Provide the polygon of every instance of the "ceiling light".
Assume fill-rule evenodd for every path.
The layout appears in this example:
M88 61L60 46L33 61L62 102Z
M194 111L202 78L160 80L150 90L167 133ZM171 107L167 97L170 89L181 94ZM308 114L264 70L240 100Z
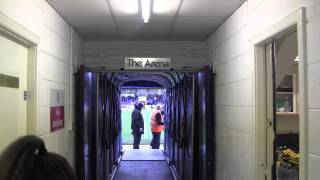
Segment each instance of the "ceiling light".
M151 4L151 0L143 0L141 1L142 3L142 17L144 21L144 23L148 23L150 15Z

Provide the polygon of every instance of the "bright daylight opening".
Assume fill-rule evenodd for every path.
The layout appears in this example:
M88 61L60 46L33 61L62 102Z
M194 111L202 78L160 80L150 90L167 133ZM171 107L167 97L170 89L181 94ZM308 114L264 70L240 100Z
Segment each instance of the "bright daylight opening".
M131 130L132 116L133 111L135 108L135 103L139 102L140 103L145 104L141 111L142 116L144 121L144 134L142 135L140 144L145 145L150 146L152 141L151 122L151 116L153 112L157 109L157 106L160 106L163 115L164 112L165 98L166 89L160 88L148 88L131 87L127 88L122 88L121 93L121 112L122 134L122 145L129 145L130 148L132 148L133 141L132 128ZM161 145L164 141L164 133L161 133Z

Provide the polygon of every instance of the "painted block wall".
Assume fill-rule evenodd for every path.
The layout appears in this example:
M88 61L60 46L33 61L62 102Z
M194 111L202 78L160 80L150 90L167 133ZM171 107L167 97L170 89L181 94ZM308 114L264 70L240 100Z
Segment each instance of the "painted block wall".
M208 46L206 42L202 41L100 41L90 41L85 43L85 57L82 63L89 67L105 67L108 69L119 69L124 67L124 58L127 57L137 56L140 57L167 57L172 59L172 67L176 69L189 69L195 67L201 67L207 64L208 60Z
M301 7L306 7L307 23L307 85L308 107L308 117L307 121L308 127L307 134L308 138L307 147L307 154L308 168L307 170L308 180L314 180L319 179L320 175L318 168L320 165L320 146L318 142L320 135L320 123L319 119L320 113L320 57L320 0L247 0L243 4L235 13L224 22L208 40L209 48L209 63L215 65L215 69L217 73L216 80L216 106L217 114L216 131L217 143L216 156L217 160L216 165L216 179L223 180L251 180L255 179L254 174L254 130L255 124L253 104L254 88L254 79L253 75L254 65L254 56L253 45L251 41L253 36L290 14Z
M37 121L36 119L37 134L43 138L49 151L52 151L60 154L67 158L72 165L74 164L74 130L68 131L69 120L74 121L74 100L72 91L74 88L74 80L72 76L74 67L83 57L83 41L79 35L75 32L69 24L62 19L50 5L43 0L0 0L0 12L40 37L39 52L37 61L37 102ZM55 89L64 90L65 100L65 128L50 134L50 113L49 109L50 103L50 89Z

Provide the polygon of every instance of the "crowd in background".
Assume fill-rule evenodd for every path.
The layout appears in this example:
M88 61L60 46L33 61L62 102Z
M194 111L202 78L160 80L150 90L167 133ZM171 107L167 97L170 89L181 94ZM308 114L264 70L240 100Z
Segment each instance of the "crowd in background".
M134 103L134 102L138 101L138 96L133 96L129 95L131 96L122 96L121 99L121 104L124 105L133 105Z
M164 104L165 99L164 94L166 93L166 89L145 88L143 89L141 89L122 89L121 92L121 103L123 107L133 106L135 102L143 102L145 106L146 105L154 106L158 104Z
M162 95L149 95L151 94L147 95L147 98L146 105L151 105L164 104L164 96ZM132 105L136 102L138 101L138 96L136 95L132 95L128 96L123 96L121 97L121 101L122 105Z
M150 105L164 104L164 102L163 95L148 95L147 98L147 103L145 104Z

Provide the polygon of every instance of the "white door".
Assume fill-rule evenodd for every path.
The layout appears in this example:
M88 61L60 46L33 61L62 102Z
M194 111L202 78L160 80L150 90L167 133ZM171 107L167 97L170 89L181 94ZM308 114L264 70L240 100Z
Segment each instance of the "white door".
M27 103L24 99L24 93L27 89L27 67L28 49L8 39L0 34L0 154L7 145L18 137L27 133Z

